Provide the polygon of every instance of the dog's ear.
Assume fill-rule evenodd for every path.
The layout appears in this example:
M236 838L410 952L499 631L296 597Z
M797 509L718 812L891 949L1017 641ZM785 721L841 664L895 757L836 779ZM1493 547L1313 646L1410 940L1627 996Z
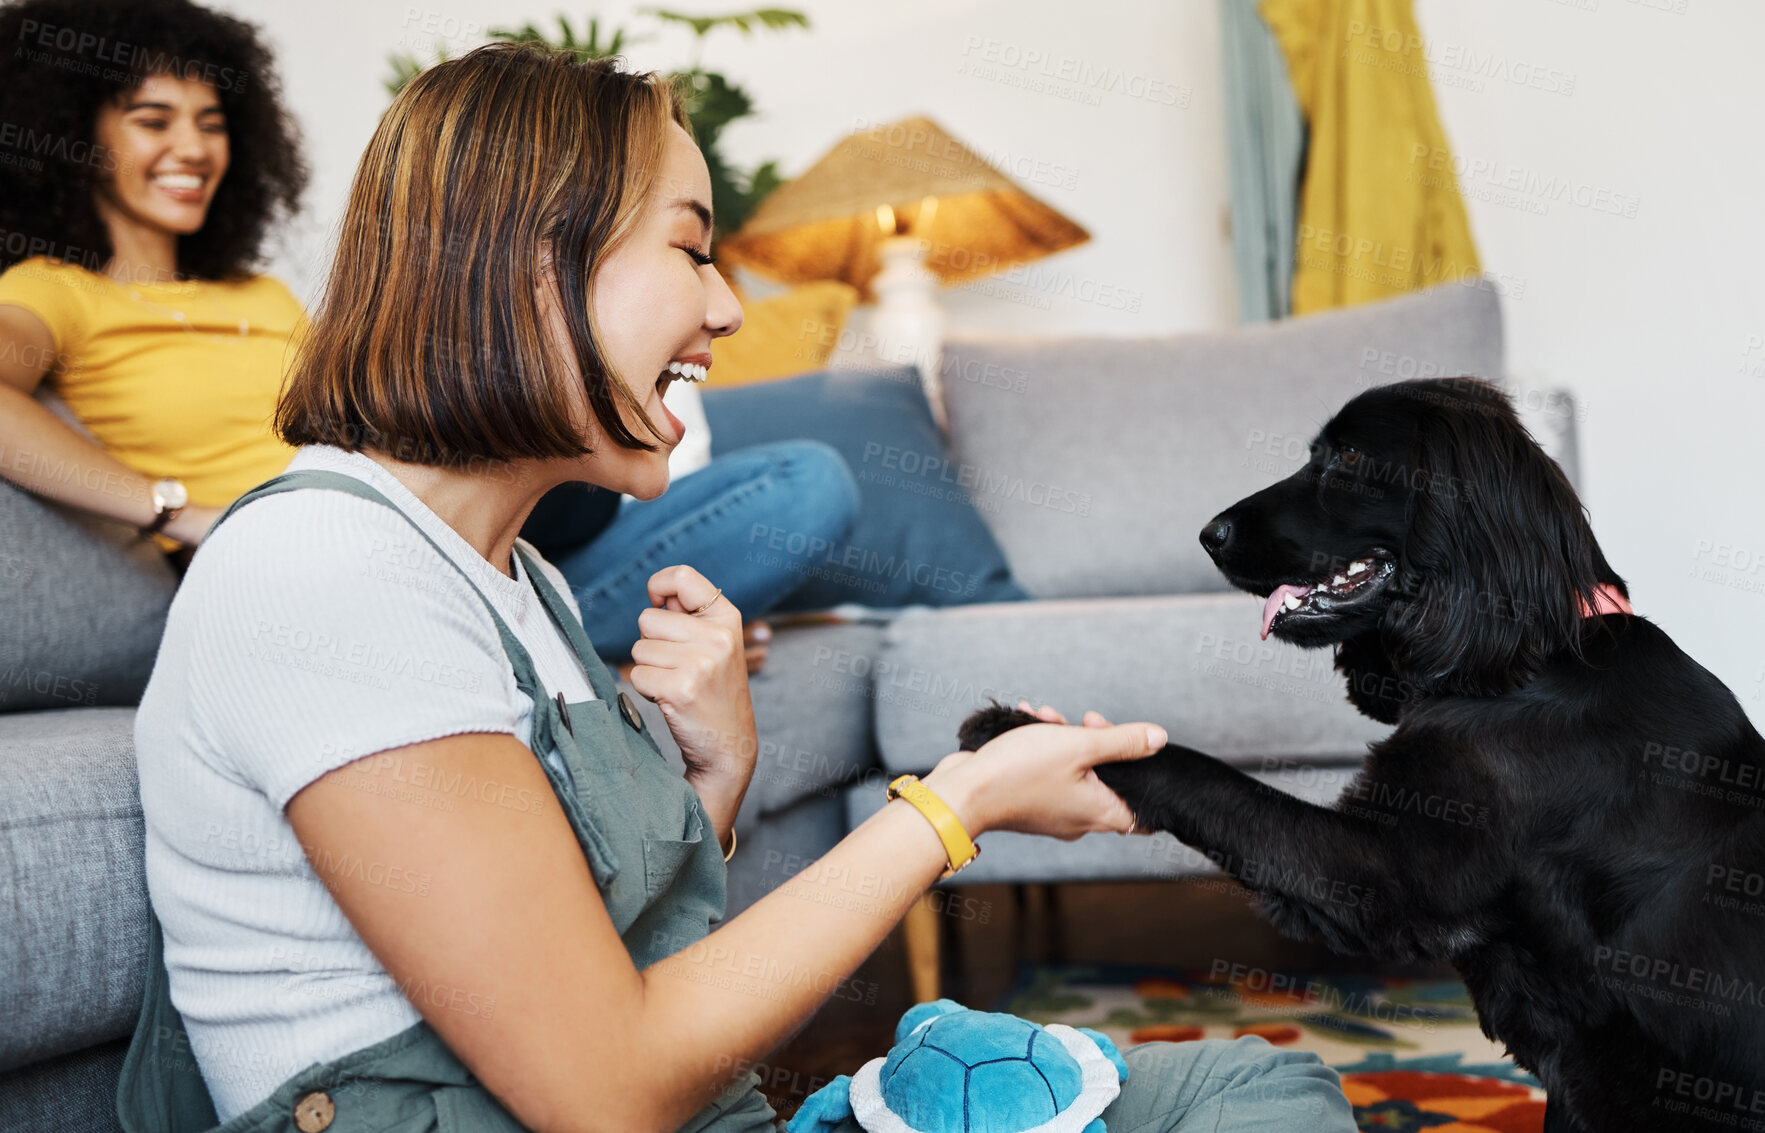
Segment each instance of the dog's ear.
M1404 585L1381 627L1385 649L1398 671L1426 688L1467 695L1495 695L1528 682L1548 655L1565 648L1580 654L1581 595L1591 596L1603 577L1622 587L1598 550L1583 508L1558 465L1541 450L1519 421L1505 392L1473 378L1426 382L1428 409L1419 415L1412 469L1412 512L1401 565Z

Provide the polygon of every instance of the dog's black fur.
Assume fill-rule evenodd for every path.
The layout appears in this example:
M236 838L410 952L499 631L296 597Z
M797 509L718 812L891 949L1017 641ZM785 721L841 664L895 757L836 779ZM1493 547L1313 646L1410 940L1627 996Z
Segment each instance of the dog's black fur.
M1282 584L1312 585L1372 556L1375 580L1339 601L1322 598L1276 618L1273 634L1304 646L1334 645L1351 701L1368 716L1397 725L1335 808L1314 807L1209 757L1174 744L1147 759L1099 765L1099 777L1130 804L1143 828L1166 830L1220 862L1258 895L1273 923L1291 935L1317 934L1336 950L1451 961L1468 984L1484 1029L1546 1085L1549 1130L1613 1132L1765 1127L1765 743L1731 692L1643 616L1583 615L1578 599L1606 583L1623 593L1566 478L1520 425L1505 393L1469 378L1379 386L1354 398L1321 430L1301 471L1235 504L1203 529L1202 541L1233 585L1263 596ZM966 751L1033 717L997 706L972 715L959 734Z

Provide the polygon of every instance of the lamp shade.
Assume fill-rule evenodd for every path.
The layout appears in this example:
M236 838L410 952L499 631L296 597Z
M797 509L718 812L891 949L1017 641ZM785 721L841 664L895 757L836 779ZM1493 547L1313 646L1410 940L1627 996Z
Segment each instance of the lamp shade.
M840 142L804 174L768 195L739 231L723 240L718 253L763 275L791 284L836 278L859 288L864 300L871 299L870 284L880 267L879 243L896 233L893 221L905 222L905 231L923 244L925 268L944 284L963 282L1083 243L1090 238L1084 229L1024 190L1015 181L925 117L858 131Z

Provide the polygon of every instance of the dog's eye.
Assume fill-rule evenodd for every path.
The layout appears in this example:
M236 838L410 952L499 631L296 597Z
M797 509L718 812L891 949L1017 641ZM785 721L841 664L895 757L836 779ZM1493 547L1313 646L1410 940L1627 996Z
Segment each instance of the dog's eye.
M1350 446L1343 446L1338 449L1338 458L1343 466L1352 468L1357 464L1362 455L1360 451Z

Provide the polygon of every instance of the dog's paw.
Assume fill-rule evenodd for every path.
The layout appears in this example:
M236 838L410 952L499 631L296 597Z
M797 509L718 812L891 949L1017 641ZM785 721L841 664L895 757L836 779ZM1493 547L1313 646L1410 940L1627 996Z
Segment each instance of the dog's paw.
M1024 725L1043 722L1032 714L1002 705L995 700L990 707L978 710L969 716L958 729L959 751L976 751L987 742L1005 732Z

